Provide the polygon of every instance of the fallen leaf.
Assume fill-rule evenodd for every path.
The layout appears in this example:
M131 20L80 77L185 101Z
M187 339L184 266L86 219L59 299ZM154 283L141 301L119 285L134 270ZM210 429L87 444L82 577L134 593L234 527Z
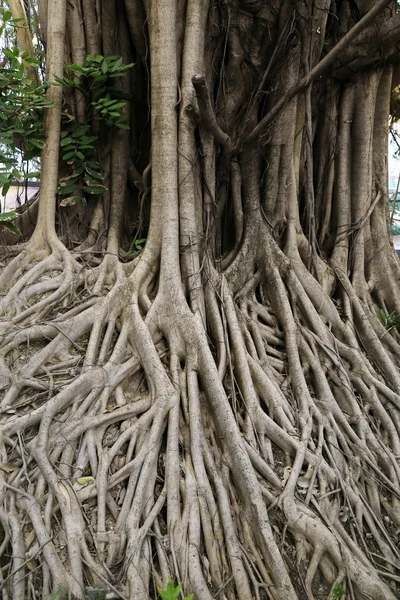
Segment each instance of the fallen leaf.
M7 463L0 463L0 469L1 469L7 473L11 473L14 471L19 469L20 468L20 464L16 462L9 462Z
M90 484L94 482L94 477L92 476L84 476L86 477L81 477L76 480L80 485L86 485Z

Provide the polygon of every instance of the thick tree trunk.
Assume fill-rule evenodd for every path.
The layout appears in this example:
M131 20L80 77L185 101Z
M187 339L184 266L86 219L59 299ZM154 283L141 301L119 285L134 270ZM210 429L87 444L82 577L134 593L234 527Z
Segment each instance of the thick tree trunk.
M399 593L400 464L400 339L395 320L383 322L380 315L400 315L400 267L390 239L387 182L387 138L396 43L400 38L400 22L393 2L279 1L152 0L141 4L127 0L70 3L65 47L63 39L66 5L56 0L41 17L48 44L50 74L60 74L62 53L81 63L87 53L119 54L136 64L128 85L133 97L127 114L131 131L96 132L105 143L100 152L108 192L86 211L55 210L61 95L49 113L38 223L28 247L3 270L0 333L0 578L2 599L48 598L57 589L80 599L97 588L131 600L148 600L172 577L199 600L308 599L394 600ZM132 234L147 239L144 249L131 260ZM82 121L86 113L76 98L75 119ZM68 239L59 224L67 222L74 238Z

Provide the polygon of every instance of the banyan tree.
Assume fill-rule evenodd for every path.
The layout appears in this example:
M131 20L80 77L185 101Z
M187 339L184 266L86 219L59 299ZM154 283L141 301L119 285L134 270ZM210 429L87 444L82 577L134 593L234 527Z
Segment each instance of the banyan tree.
M388 130L398 108L400 17L394 0L44 0L25 3L36 16L35 35L46 50L47 87L39 199L20 216L25 239L4 235L0 289L0 585L3 600L60 597L84 598L100 589L112 597L134 600L154 599L170 578L198 600L323 600L332 598L394 600L400 596L400 450L400 265L391 240L388 194ZM71 133L81 126L90 149L77 150ZM102 73L101 88L87 84L98 65ZM71 181L79 191L65 199ZM64 146L76 148L69 159Z

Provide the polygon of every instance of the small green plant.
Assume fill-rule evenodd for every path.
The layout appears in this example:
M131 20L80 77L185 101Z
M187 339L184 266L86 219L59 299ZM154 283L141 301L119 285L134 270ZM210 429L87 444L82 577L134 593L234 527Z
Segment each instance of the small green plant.
M181 592L182 584L180 584L175 587L173 581L169 579L166 589L157 588L159 596L165 600L177 600ZM184 600L193 600L194 596L193 594L185 597Z
M50 596L48 600L55 600L59 597L63 590L60 588Z
M333 589L332 592L332 599L335 600L340 600L346 593L344 589L341 585L342 584L336 584Z
M393 328L396 328L400 326L400 316L397 315L395 310L389 314L386 313L384 309L380 309L380 317L383 324L387 330L389 330Z
M142 238L144 239L136 239L132 244L127 254L131 255L139 252L142 250L147 238Z

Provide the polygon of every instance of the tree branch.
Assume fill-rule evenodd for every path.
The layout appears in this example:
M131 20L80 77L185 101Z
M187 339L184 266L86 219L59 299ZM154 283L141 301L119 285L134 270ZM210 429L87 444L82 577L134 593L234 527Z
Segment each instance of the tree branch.
M224 147L229 152L231 151L232 143L230 138L219 126L216 119L214 111L211 104L209 93L205 79L205 77L201 75L196 75L192 77L192 83L195 90L199 108L200 119L201 123L220 145Z
M400 12L388 20L381 23L378 28L374 24L366 30L351 44L343 50L339 57L341 65L335 72L335 77L344 78L381 60L383 54L385 59L394 62L399 62L400 58L399 50L396 45L400 39Z

